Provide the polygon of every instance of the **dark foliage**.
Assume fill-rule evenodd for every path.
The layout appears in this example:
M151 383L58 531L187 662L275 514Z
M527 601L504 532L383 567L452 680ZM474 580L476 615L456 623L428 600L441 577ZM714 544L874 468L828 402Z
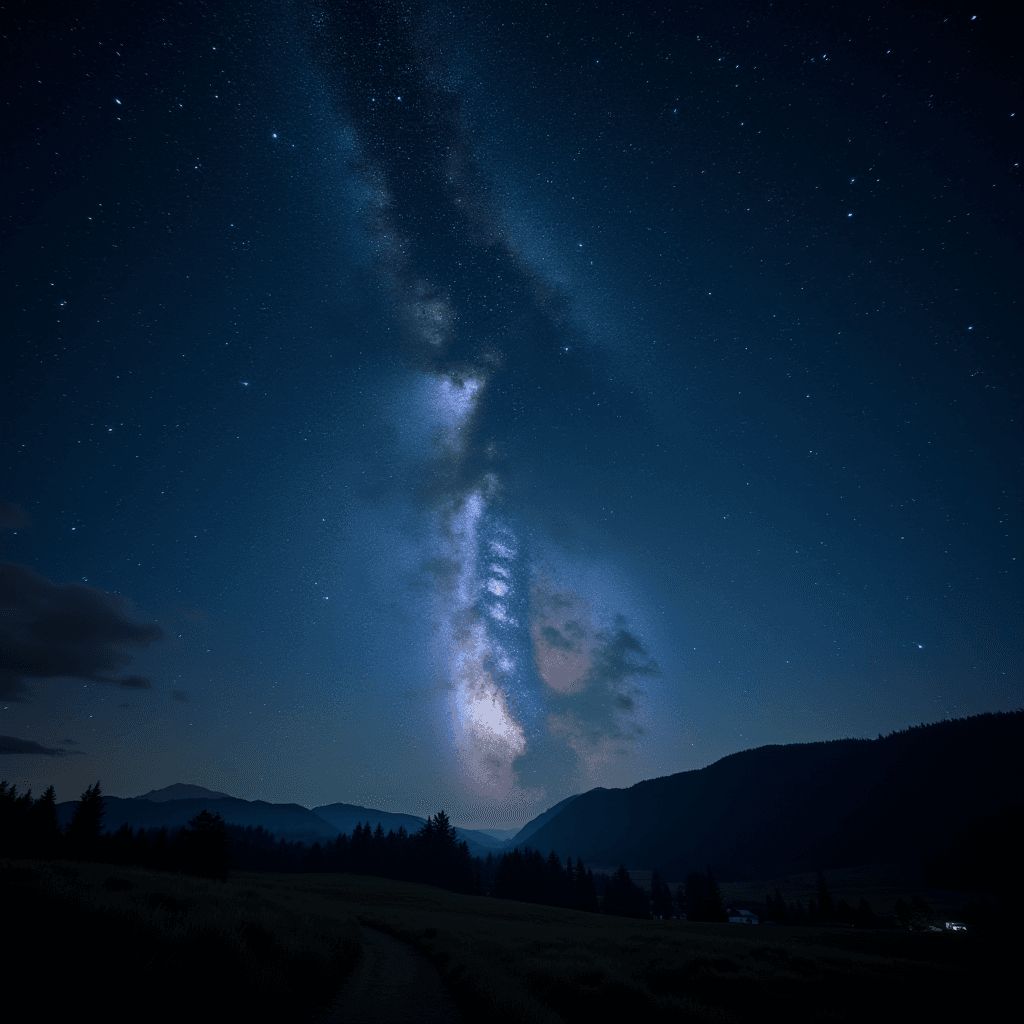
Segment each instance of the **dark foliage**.
M686 878L685 897L685 909L689 920L708 922L724 922L727 918L717 883L709 866L706 873L692 873Z
M607 885L602 902L602 911L607 914L645 919L650 917L650 902L646 893L642 888L633 883L625 866L621 864L618 870Z
M592 870L585 869L582 859L574 863L569 857L565 868L552 851L546 861L539 852L526 847L523 851L516 849L503 855L496 866L493 883L488 891L493 897L594 912L600 907ZM489 854L485 867L490 867L493 862Z

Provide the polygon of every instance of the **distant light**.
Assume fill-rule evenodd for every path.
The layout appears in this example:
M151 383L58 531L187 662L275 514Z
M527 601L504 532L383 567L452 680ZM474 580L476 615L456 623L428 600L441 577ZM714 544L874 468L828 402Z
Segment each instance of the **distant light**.
M119 105L121 105L121 101L119 99L115 98L115 103Z

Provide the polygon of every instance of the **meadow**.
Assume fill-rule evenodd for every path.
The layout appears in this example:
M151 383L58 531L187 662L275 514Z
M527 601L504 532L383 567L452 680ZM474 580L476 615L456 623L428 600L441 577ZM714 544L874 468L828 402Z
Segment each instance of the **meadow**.
M355 875L275 875L232 872L226 883L130 868L68 862L0 861L8 933L23 939L6 957L8 976L54 997L46 977L63 978L72 1003L60 1009L81 1009L89 991L101 988L110 1017L153 1016L154 1006L172 1016L204 1006L210 1014L314 1021L324 1013L359 958L359 923L387 932L421 950L433 961L464 1020L562 1022L626 1013L655 1021L687 1019L730 1022L769 1012L804 1021L852 1021L880 1011L951 1018L959 1013L977 1015L1008 997L1013 968L1008 944L973 934L807 927L771 927L628 919L448 892L431 886Z

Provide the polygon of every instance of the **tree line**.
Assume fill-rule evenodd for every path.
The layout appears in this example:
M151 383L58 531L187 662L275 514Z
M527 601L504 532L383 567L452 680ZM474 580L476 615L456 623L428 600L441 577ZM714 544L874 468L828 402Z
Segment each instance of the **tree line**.
M687 916L697 920L725 920L712 874L692 876L674 897L655 872L650 894L632 881L624 864L611 876L588 869L580 859L563 864L552 850L547 858L529 847L483 858L473 857L442 809L413 834L358 824L351 833L323 843L279 840L261 826L242 826L224 822L220 815L204 810L182 828L133 829L125 823L114 832L104 830L105 808L99 781L85 790L65 832L58 827L54 787L50 786L38 800L3 781L0 785L0 856L90 861L184 873L225 880L229 869L262 872L344 872L423 882L459 892L587 911L641 918Z
M273 873L335 872L361 874L426 883L457 892L641 919L682 917L693 921L725 922L728 914L711 868L689 875L673 894L655 870L649 891L633 882L624 864L610 875L587 868L581 859L563 864L552 850L547 858L529 847L483 858L473 857L443 810L429 817L419 831L371 829L369 822L324 843L279 840L261 826L242 826L224 822L220 815L204 810L182 828L134 829L125 824L112 833L104 830L105 808L99 782L85 790L66 830L58 827L54 786L50 786L38 800L0 781L0 857L80 860L185 873L226 881L228 869ZM844 901L834 902L819 871L817 901L786 903L779 891L766 896L762 920L791 925L844 924L872 928L883 926L864 899L855 911ZM917 931L930 916L926 905L917 898L909 905L898 904L895 925ZM979 908L978 919L992 915L986 906Z

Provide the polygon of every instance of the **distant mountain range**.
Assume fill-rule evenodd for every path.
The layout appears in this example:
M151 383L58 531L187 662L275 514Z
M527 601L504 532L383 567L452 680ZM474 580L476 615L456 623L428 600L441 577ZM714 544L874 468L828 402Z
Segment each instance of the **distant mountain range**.
M1024 710L920 726L873 740L847 740L757 748L730 755L704 768L639 783L627 789L597 789L565 798L518 830L456 830L475 857L529 846L546 854L553 849L561 859L582 857L589 866L658 869L664 878L679 879L710 864L721 881L771 878L810 869L898 863L926 867L941 861L950 877L1008 857L1014 831L1024 823ZM323 842L351 832L358 823L414 833L426 822L422 817L339 803L314 807L243 800L196 786L179 783L132 799L106 797L105 826L112 831L124 823L136 828L181 827L211 803L228 823L261 826L279 839ZM58 824L66 827L79 801L57 804Z
M334 803L309 809L297 804L278 804L240 799L196 785L177 783L134 798L105 797L105 827L112 832L125 823L135 830L166 827L172 830L186 825L195 815L208 808L220 813L226 822L243 826L262 827L279 839L306 843L334 841L340 832L351 834L357 824L381 825L385 832L404 826L407 832L416 833L425 823L425 818L407 814L386 812L357 805ZM500 852L506 840L515 834L516 830L508 830L503 837L500 830L477 831L457 828L460 840L466 841L472 855L486 857L487 853ZM58 823L62 829L68 824L79 801L60 802L57 806Z

